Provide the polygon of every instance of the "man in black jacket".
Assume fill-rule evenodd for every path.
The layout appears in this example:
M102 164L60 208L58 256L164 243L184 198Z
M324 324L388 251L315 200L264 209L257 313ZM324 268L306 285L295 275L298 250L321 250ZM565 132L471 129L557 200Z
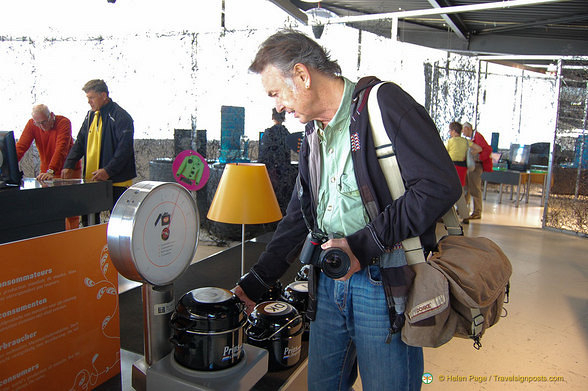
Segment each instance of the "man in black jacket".
M133 118L116 103L110 99L107 85L103 80L95 79L86 83L82 89L86 94L91 109L88 113L81 127L75 142L66 159L62 173L62 178L69 178L76 161L84 157L84 180L101 181L111 180L113 184L113 208L120 195L131 185L136 173L133 138L134 132ZM87 225L86 221L82 222Z
M425 110L397 85L387 82L376 92L385 130L394 147L406 191L396 200L391 195L376 156L366 102L372 87L380 81L372 76L354 83L341 76L341 69L317 43L299 32L285 30L272 35L262 45L249 69L260 75L264 89L275 101L277 112L285 111L307 124L299 158L299 176L286 214L257 262L233 290L250 311L259 299L284 273L297 257L309 232L329 237L320 249L340 248L349 256L351 266L342 278L330 278L323 270L309 274L317 277L315 318L310 327L308 385L310 390L351 389L360 369L363 388L367 390L420 390L423 367L422 349L405 345L397 328L393 327L382 278L382 260L390 260L390 254L398 255L399 270L410 274L401 242L409 237L419 237L426 253L436 244L435 223L459 199L461 188L456 171L433 122ZM309 281L310 291L314 292L314 281Z

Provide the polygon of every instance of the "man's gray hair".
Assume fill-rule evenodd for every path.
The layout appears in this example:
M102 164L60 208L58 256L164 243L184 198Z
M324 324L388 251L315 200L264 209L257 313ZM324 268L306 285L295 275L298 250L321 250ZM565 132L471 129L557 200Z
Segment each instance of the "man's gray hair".
M38 104L32 107L32 115L39 114L44 114L47 118L50 116L51 112L46 104Z
M268 65L272 65L279 69L284 76L289 77L294 66L299 63L329 76L339 76L341 73L341 69L336 60L331 60L328 52L312 39L300 32L289 29L285 29L274 34L265 40L261 45L252 64L249 66L249 71L260 74Z
M463 127L468 127L472 129L473 129L473 126L468 122L464 122L462 126Z
M98 93L105 92L108 97L109 93L108 88L104 80L98 79L94 79L89 81L82 87L82 90L86 93L90 92L88 91L93 91Z

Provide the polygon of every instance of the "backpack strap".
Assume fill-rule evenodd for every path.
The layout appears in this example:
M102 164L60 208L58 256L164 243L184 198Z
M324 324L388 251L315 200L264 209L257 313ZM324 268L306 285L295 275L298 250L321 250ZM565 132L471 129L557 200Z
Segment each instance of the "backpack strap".
M379 88L385 83L383 82L374 86L370 92L368 99L368 113L377 157L384 175L392 197L395 200L402 196L406 190L403 181L393 145L385 129L382 117L381 109L378 102L377 95ZM408 264L411 265L422 262L425 262L424 251L419 237L411 237L402 241ZM460 224L454 207L453 206L443 215L443 220L449 235L463 235L463 230Z

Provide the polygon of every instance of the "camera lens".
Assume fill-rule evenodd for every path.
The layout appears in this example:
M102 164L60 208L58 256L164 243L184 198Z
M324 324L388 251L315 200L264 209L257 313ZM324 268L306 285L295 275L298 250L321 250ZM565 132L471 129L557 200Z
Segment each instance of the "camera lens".
M346 275L350 268L350 260L347 254L343 250L336 248L330 248L321 252L319 259L319 265L327 276L333 279L341 278Z
M336 269L340 267L342 262L342 261L338 255L335 254L331 256L325 258L324 262L327 263L329 268Z

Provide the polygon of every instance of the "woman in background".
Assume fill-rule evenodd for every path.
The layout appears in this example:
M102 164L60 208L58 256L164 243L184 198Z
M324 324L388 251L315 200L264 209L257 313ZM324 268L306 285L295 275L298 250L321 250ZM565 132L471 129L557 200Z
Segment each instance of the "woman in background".
M272 114L273 126L265 130L261 138L259 148L258 162L265 164L282 213L284 216L293 188L293 181L288 180L292 175L292 171L296 171L291 165L291 149L287 144L286 139L290 134L286 127L282 124L285 120L285 112L280 113L273 107Z
M467 155L469 147L475 155L481 151L481 147L469 140L461 136L462 130L462 125L458 122L451 122L449 125L449 130L450 138L447 143L446 148L456 168L462 187L462 194L456 204L458 213L462 219L466 219L469 215L469 207L465 200L464 189L466 183L467 167ZM467 220L463 222L467 224Z

